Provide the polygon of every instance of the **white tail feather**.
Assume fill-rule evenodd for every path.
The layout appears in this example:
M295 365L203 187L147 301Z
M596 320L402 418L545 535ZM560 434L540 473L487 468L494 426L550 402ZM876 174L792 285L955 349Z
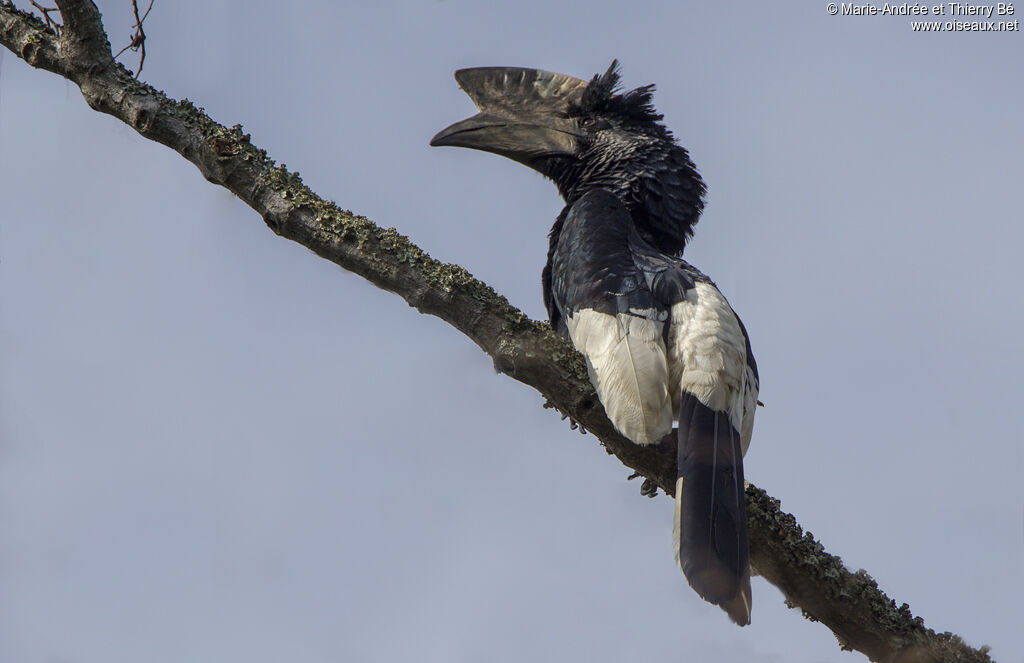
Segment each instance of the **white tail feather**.
M681 522L682 494L684 478L680 476L676 479L675 489L673 535L675 561L680 570L683 570L681 558Z

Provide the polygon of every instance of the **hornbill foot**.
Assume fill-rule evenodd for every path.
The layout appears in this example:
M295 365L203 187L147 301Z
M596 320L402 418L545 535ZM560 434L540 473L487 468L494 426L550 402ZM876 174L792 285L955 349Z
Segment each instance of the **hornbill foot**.
M570 417L568 417L570 422L570 429L575 431L578 427L579 432L584 435L586 434L586 429L580 424L576 421ZM563 419L567 417L569 415L564 415Z
M561 411L560 409L549 400L546 399L542 406L545 409L556 409L560 414L562 421L568 419L570 423L570 429L575 430L579 429L580 433L585 435L586 431L584 427L566 413Z
M640 490L641 495L651 498L657 496L658 490L657 484L649 478L645 477ZM632 480L642 476L639 472L635 472L628 476L626 480Z

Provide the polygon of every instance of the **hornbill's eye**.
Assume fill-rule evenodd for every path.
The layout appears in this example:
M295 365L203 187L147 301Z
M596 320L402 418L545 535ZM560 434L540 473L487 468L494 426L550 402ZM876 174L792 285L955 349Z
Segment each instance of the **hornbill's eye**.
M597 130L606 128L607 124L592 115L581 119L580 124L581 128L589 130Z

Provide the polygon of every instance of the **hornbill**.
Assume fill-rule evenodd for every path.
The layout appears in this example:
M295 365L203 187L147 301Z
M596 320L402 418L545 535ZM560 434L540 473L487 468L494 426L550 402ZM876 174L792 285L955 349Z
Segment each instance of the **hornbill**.
M455 78L480 112L443 130L430 141L433 146L459 146L492 152L516 160L553 180L566 203L551 229L547 262L542 275L544 299L552 327L568 337L585 358L591 381L615 429L638 445L655 444L672 433L673 421L678 421L678 464L674 534L676 559L690 584L705 600L721 606L738 625L750 622L751 593L742 459L751 437L759 384L756 366L743 325L713 281L680 257L704 206L705 186L686 150L677 143L652 105L653 84L621 93L617 61L604 74L587 81L543 70L509 67L486 67L457 70Z

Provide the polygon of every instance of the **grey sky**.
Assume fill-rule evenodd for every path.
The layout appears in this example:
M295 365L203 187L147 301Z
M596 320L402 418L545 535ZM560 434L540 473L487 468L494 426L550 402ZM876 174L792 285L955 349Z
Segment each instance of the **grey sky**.
M785 608L778 590L755 578L753 625L742 630L693 594L672 562L670 500L645 500L620 463L543 408L539 394L492 371L489 360L461 334L269 231L255 214L177 155L86 106L75 86L2 52L0 81L0 663L359 661L687 660L820 662L865 660L839 651L829 631ZM1020 599L1024 586L1022 355L1022 197L1022 33L914 34L908 17L830 17L824 3L576 3L377 2L372 9L325 2L304 4L158 0L146 25L148 54L143 77L174 98L188 97L225 125L237 123L320 194L405 234L436 257L462 264L534 317L544 316L539 284L548 228L562 205L553 186L528 169L492 155L426 145L434 132L473 111L451 77L455 68L478 65L536 66L588 78L619 57L627 86L657 82L656 104L709 183L709 203L686 257L717 281L747 325L761 372L763 392L746 472L853 569L863 568L937 631L952 630L1003 662L1024 661ZM131 18L128 0L99 2L117 49L129 40Z

